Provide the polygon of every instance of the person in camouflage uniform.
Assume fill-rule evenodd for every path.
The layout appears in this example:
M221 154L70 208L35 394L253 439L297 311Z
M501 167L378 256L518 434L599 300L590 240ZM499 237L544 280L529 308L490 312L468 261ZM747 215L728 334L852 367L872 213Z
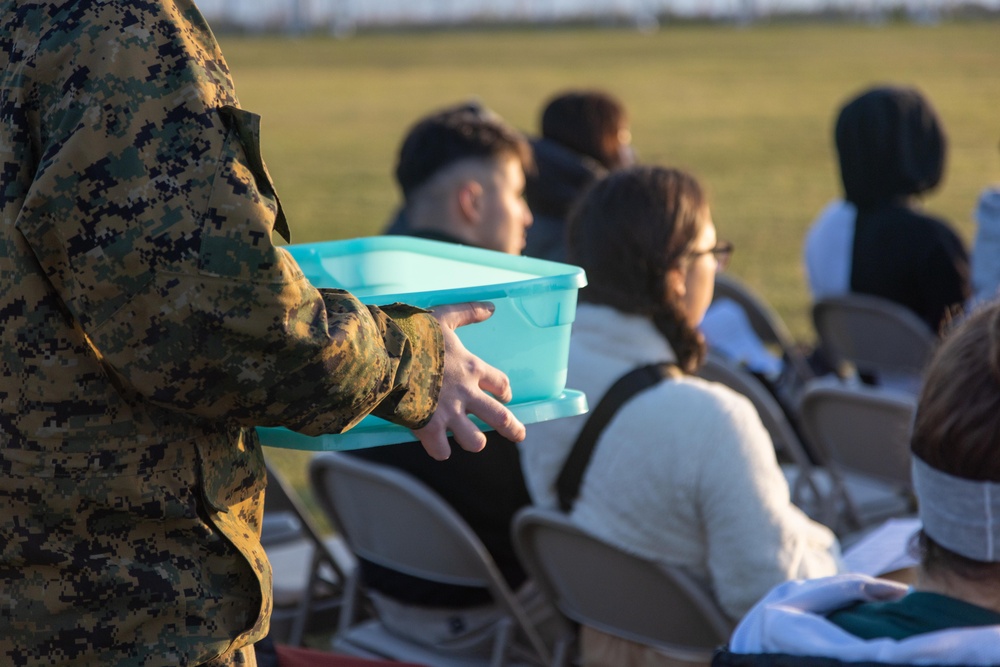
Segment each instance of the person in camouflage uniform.
M259 153L259 117L240 109L225 61L207 24L190 0L38 2L0 0L0 403L0 665L142 665L253 664L252 643L267 633L271 604L271 572L259 540L265 474L255 425L281 425L309 434L342 432L371 412L414 429L431 455L446 457L448 428L471 450L486 442L465 415L469 411L517 441L524 427L480 388L509 401L507 378L460 348L452 328L489 315L483 306L446 309L436 315L401 304L368 308L343 291L314 289L285 251L271 244L272 230L289 237L281 207Z

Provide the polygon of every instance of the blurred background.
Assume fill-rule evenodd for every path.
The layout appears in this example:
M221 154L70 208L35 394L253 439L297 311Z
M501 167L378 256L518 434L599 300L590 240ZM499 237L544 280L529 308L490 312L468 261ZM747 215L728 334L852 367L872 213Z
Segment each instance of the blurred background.
M936 21L942 17L969 16L996 10L1000 4L997 0L911 0L904 2L888 0L491 0L334 0L206 0L199 4L205 14L215 22L252 29L308 30L325 29L341 34L360 27L443 24L514 22L525 23L609 20L629 21L638 26L649 28L672 18L728 19L751 20L799 14L854 17L877 20L891 13L903 13L919 21Z
M474 97L527 133L538 133L541 108L553 94L569 88L602 88L620 98L629 109L633 144L640 160L692 170L707 187L719 235L737 244L730 270L775 306L799 341L814 341L801 255L805 231L827 202L841 194L831 131L835 115L845 100L874 83L917 86L937 108L951 141L944 182L923 201L926 208L949 221L969 245L975 232L971 214L980 190L1000 178L1000 0L975 5L944 1L892 5L874 0L679 0L675 2L520 0L487 3L456 0L382 0L378 2L319 0L203 0L200 4L217 33L244 107L262 115L262 150L291 224L293 243L379 234L402 200L392 177L398 146L411 123L431 110ZM279 469L304 493L307 452L272 450Z
M707 185L719 234L738 247L730 270L760 292L779 312L796 336L808 343L813 338L800 256L804 232L825 203L841 193L831 133L836 111L845 100L870 84L891 83L917 86L938 109L951 143L944 182L923 201L927 209L951 222L968 243L973 233L971 214L979 190L1000 177L1000 0L965 5L947 1L892 5L874 0L679 0L675 3L626 0L469 1L205 0L200 4L217 32L244 107L262 115L262 149L293 228L293 243L378 234L402 198L391 176L400 140L412 122L432 109L476 97L526 133L537 133L541 108L552 94L568 88L606 88L629 108L633 144L640 161L683 167Z

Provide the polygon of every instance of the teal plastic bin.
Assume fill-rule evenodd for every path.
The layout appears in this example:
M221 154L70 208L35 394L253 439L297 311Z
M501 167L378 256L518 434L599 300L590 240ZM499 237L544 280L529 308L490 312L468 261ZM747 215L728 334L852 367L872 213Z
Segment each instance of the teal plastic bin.
M578 290L587 283L583 269L575 266L436 241L402 236L384 236L294 245L285 247L316 287L346 289L366 304L381 305L402 301L423 308L470 301L490 301L496 308L490 319L455 330L468 350L508 374L512 390L511 410L525 423L579 414L587 410L585 396L565 388L570 329L575 316ZM370 416L346 434L310 438L278 429L258 429L265 444L306 449L345 449L412 440L409 430Z

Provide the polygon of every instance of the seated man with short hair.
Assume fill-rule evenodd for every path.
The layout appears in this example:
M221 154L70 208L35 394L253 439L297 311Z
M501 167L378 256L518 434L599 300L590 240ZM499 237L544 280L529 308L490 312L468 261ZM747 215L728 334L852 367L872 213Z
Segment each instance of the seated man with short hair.
M401 146L395 175L405 197L403 234L517 254L521 252L532 216L523 198L526 168L532 168L531 149L524 138L494 115L485 115L458 108L429 116L414 124ZM486 546L508 584L530 609L542 610L539 597L523 587L528 578L515 554L509 526L515 512L530 503L521 470L518 447L495 432L488 432L486 449L470 454L452 441L452 456L442 462L429 458L413 442L350 452L355 456L404 471L422 481L456 509ZM439 584L401 573L361 560L361 575L386 626L416 641L442 646L456 646L472 643L480 632L500 617L487 589Z

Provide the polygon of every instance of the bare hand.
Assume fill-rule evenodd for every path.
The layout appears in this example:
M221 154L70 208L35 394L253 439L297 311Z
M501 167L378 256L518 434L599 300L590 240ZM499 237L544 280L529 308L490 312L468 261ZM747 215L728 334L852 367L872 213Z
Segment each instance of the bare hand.
M461 448L474 452L482 450L486 443L486 437L467 415L474 415L511 441L518 442L525 437L525 426L502 404L511 400L511 391L508 378L504 373L484 362L465 348L454 331L457 327L483 321L493 314L492 304L476 302L435 307L432 312L442 326L445 354L442 385L437 408L428 424L414 433L429 454L435 459L444 460L450 456L451 450L447 438L449 429Z

